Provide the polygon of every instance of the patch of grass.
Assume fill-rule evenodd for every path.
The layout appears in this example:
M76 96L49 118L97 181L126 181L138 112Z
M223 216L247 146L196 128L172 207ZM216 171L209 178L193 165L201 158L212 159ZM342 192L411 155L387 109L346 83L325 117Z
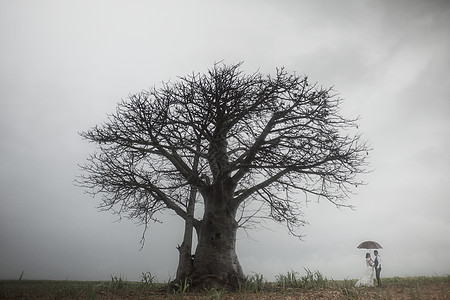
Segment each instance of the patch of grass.
M280 274L275 277L276 279L276 281L279 286L283 291L287 291L289 288L293 288L298 287L298 281L297 279L298 273L292 270L290 271L288 271L286 275L282 274Z
M115 290L116 289L122 289L128 285L128 282L123 280L121 275L119 275L119 277L111 275L111 280L110 285L111 289Z
M111 281L73 281L29 280L23 279L23 275L17 280L0 280L0 299L120 299L124 298L133 299L209 299L213 300L226 299L283 299L287 298L298 299L313 299L326 297L336 299L396 299L400 294L402 299L445 299L450 293L450 276L414 277L404 277L382 278L383 288L366 287L354 288L355 279L329 280L318 271L311 271L305 268L306 274L301 276L294 270L277 276L277 281L273 283L267 282L262 274L254 274L247 277L236 294L217 287L202 292L198 290L191 292L189 282L181 282L173 292L167 292L168 283L157 283L155 277L149 272L143 274L140 282L129 282L121 276L111 276Z
M212 300L220 300L225 293L226 295L226 291L224 288L220 289L219 289L215 287L209 290L205 290L206 295L207 299Z
M1 281L1 298L9 299L18 298L55 298L59 299L64 298L85 298L85 297L93 287L101 283L99 282L69 281L33 280L27 280L21 279L20 281L12 280L5 280Z
M257 293L264 290L267 282L262 274L260 274L254 273L256 274L246 276L246 277L243 284L239 288L239 292L240 292L247 293L245 292Z
M427 276L405 277L382 278L382 282L383 286L388 286L393 285L410 287L418 284L435 283L440 283L445 282L450 284L450 275L446 275L448 276Z
M359 299L361 294L359 290L354 287L356 280L349 279L345 279L343 280L330 280L329 283L329 287L338 291L342 294L344 299Z
M186 279L184 281L180 281L180 283L175 284L176 290L173 290L173 294L175 295L177 299L183 299L185 294L188 293L189 293L190 285L188 278L184 278Z
M278 285L282 290L282 291L286 291L293 288L312 289L319 289L328 287L328 279L322 275L319 271L312 271L308 268L304 268L306 275L302 276L299 276L299 273L292 270L285 275L281 274L276 276L276 281Z
M328 286L328 279L325 277L317 270L313 272L306 268L305 267L306 275L301 277L301 288L308 289L316 289L327 288Z

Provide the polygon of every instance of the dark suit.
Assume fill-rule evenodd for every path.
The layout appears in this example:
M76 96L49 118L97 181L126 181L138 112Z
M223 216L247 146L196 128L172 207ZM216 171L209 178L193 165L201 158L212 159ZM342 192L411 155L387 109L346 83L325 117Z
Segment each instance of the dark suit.
M381 287L381 281L380 277L381 269L381 264L379 268L378 266L379 266L378 256L375 257L375 261L374 263L375 265L376 277L378 285L378 287Z

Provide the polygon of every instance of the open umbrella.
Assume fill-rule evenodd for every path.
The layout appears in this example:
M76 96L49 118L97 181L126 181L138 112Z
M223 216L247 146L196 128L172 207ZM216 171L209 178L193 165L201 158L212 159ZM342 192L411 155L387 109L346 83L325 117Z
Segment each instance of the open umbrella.
M382 246L378 243L374 241L365 241L361 243L357 248L362 249L382 249Z

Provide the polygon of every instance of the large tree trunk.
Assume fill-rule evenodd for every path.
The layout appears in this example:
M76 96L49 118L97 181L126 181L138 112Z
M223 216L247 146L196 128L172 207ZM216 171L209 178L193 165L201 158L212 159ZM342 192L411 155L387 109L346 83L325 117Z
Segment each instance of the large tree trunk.
M211 198L205 199L205 209L193 266L192 278L194 286L203 287L225 286L233 289L237 289L244 279L244 275L235 251L236 243L236 236L238 225L235 219L237 209L229 204L230 202L225 200L227 195L232 195L232 191L220 191L216 190Z

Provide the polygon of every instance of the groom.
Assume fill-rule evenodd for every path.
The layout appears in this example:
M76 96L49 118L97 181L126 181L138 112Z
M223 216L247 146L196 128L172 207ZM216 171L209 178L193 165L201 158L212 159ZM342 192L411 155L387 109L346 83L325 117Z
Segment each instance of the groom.
M381 287L381 281L380 277L381 269L381 258L378 254L378 252L376 249L374 252L375 259L374 264L376 273L376 277L378 285L378 287Z

